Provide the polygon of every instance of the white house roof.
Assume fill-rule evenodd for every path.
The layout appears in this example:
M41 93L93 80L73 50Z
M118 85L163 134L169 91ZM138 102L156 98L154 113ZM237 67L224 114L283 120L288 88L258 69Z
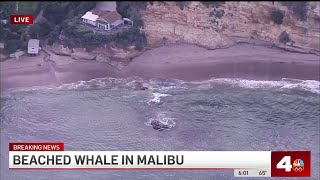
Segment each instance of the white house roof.
M94 14L90 11L89 10L86 14L81 17L81 18L93 21L97 21L96 20L99 16Z
M123 18L123 20L127 21L131 21L131 20L127 18Z
M28 43L28 47L39 47L39 40L37 39L30 39Z

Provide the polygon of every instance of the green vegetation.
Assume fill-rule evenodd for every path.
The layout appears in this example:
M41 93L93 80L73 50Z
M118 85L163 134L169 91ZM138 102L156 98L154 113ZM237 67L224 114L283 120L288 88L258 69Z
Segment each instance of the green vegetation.
M280 34L279 38L279 42L286 44L287 43L291 41L291 40L288 33L285 31L284 31Z
M283 1L282 3L283 5L288 7L288 9L292 11L297 17L299 20L303 21L307 19L308 4L309 4L308 2L304 1Z
M224 15L225 14L224 10L218 10L214 9L210 14L210 16L214 16L216 18L221 19Z
M136 49L137 50L141 50L146 46L147 42L147 40L145 34L140 32L141 31L137 28L134 28L132 29L119 34L117 38L115 38L115 43L116 47L125 49L131 45L134 45Z
M97 46L93 44L89 44L85 46L86 51L89 52L93 51Z
M281 24L283 23L284 13L285 12L278 10L273 11L271 13L271 17L274 23L277 24Z
M18 50L19 49L25 50L27 46L27 40L28 40L26 32L28 26L26 25L12 25L8 23L6 24L1 24L0 27L0 41L5 43L4 44L4 48L3 53L5 54L9 54L14 52ZM0 9L1 11L0 15L0 19L5 19L9 21L10 17L10 15L19 14L30 14L35 16L36 14L33 8L37 5L37 2L27 2L18 1L20 2L15 1L12 1L8 2L1 2L0 5Z
M183 10L185 6L189 5L191 2L189 1L177 1L175 2L178 7L182 10Z
M168 3L165 1L157 1L159 5L168 6ZM153 2L151 1L149 1L152 6ZM152 3L151 4L151 2L152 2Z
M84 25L79 24L79 19L87 10L82 12L79 16L77 13L81 11L74 11L72 15L67 15L69 18L62 22L61 26L63 31L63 34L67 36L69 39L66 45L70 47L85 47L88 52L92 51L94 49L99 46L106 45L113 45L117 47L122 49L126 49L130 46L134 46L138 50L142 50L146 46L147 42L146 37L144 33L140 32L140 28L143 27L143 22L141 18L140 11L146 9L147 5L147 2L128 2L122 1L117 3L117 11L124 17L126 17L134 21L132 28L126 31L113 35L106 35L99 33L94 33ZM87 7L86 5L81 7Z
M226 3L224 2L226 1L200 1L201 3L207 7L213 7L217 8Z
M127 48L134 45L137 50L141 50L147 45L147 40L144 33L140 32L140 28L143 27L143 22L141 18L140 11L146 9L148 2L127 2L125 1L117 2L117 10L122 16L133 20L133 27L127 31L113 35L105 35L97 33L94 33L89 29L79 23L81 16L95 7L96 2L68 2L56 1L54 2L45 1L41 2L19 2L19 12L23 12L23 14L38 14L42 9L43 15L48 21L47 22L37 23L31 26L11 25L9 24L0 26L0 41L5 43L5 48L4 52L9 53L13 52L20 48L24 48L29 38L46 39L50 45L58 41L59 40L59 36L63 31L63 35L67 37L66 45L70 47L86 47L87 50L90 51L99 46L108 44L112 44L120 48ZM0 19L9 19L10 15L14 14L16 9L16 2L4 2L0 4L0 9L3 11L0 14Z
M140 11L146 9L148 3L143 1L138 2L130 1L117 1L117 10L122 16L130 19L134 21L134 26L137 27L143 27L143 20L142 22Z
M5 19L9 20L11 14L12 15L15 11L15 3L13 2L1 2L0 5L0 9L2 12L0 14L0 19Z
M211 13L210 11L210 15L212 18L212 22L218 24L217 18L218 19L220 19L224 16L225 12L225 11L221 9L217 9L215 8Z
M31 38L35 39L39 39L46 38L52 30L51 26L45 23L38 23L33 25L32 25L29 30L29 34Z
M17 25L5 24L7 25L1 25L0 28L0 41L3 42L4 42L4 48L3 53L5 54L9 54L14 52L19 49L26 49L26 41L27 39L25 31L25 26Z
M22 14L35 15L33 16L37 15L34 8L35 7L37 6L38 2L26 1L15 1L19 4L17 4L18 8L18 10L17 14Z
M19 14L33 15L36 16L37 14L34 8L35 7L37 7L38 2L26 1L5 1L0 3L0 8L1 12L0 15L0 19L5 19L9 20L10 15Z

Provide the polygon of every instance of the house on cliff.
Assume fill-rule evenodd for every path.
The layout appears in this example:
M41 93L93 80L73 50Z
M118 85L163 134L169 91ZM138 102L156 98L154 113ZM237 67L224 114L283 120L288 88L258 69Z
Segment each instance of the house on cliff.
M83 22L90 25L97 27L98 29L108 31L115 28L119 27L124 24L132 24L132 22L130 19L126 18L122 18L122 16L115 10L112 11L106 10L93 9L93 10L88 11L86 14L81 17Z

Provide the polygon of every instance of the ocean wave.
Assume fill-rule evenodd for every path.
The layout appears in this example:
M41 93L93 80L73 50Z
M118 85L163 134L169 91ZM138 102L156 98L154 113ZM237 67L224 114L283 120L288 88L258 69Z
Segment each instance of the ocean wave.
M186 82L181 85L185 85L189 86L192 85L199 88L211 88L217 85L225 85L233 87L237 87L253 89L266 89L270 88L289 89L294 89L306 91L313 93L320 94L320 81L312 80L303 80L286 78L282 78L282 80L278 81L264 81L254 80L240 79L218 78L213 78L208 80L202 81L198 81Z
M158 103L161 101L160 97L167 96L165 94L172 89L178 89L176 88L185 89L191 88L204 89L213 88L217 86L237 87L253 89L261 88L262 89L274 88L285 89L294 89L301 90L317 94L320 94L320 81L312 80L304 80L285 78L279 81L267 81L251 80L243 79L221 78L212 78L208 80L200 81L165 80L165 87L161 81L156 79L146 80L138 77L124 78L106 78L97 78L87 81L80 81L72 83L68 83L57 86L36 86L27 88L17 89L11 89L10 92L15 91L23 91L46 90L54 89L57 90L86 90L104 88L123 88L134 89L135 83L139 82L145 87L152 91L157 91L160 93L153 93L154 98L149 101L151 102Z
M151 104L157 104L161 102L161 97L172 96L170 94L166 94L155 92L156 93L151 93L153 94L153 98L148 101L149 106Z

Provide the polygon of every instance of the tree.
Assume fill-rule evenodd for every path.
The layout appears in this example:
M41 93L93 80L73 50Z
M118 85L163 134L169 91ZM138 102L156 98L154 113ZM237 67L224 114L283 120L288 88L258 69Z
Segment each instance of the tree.
M281 24L283 23L284 13L285 12L278 10L273 11L271 13L271 17L274 23L277 24Z
M143 10L145 10L147 7L147 2L142 1L140 2L135 2L121 1L117 1L117 11L124 17L125 17L129 18L135 22L134 25L134 26L141 27L143 26L143 23L142 23L140 11Z
M43 38L47 36L48 36L52 29L51 28L48 24L42 23L38 23L33 25L32 25L29 30L29 34L31 37L32 38L37 38L35 39Z
M43 3L42 6L44 9L43 16L52 23L56 24L60 24L64 19L64 18L67 14L67 9L65 5L63 3L59 2L45 2L47 3Z
M29 35L32 37L30 38L37 39L39 38L39 34L40 28L39 24L35 24L31 26L29 30Z
M1 2L0 5L0 19L5 19L9 20L10 16L10 15L14 14L15 10L15 2L13 1L11 2Z
M61 28L62 29L60 25L56 25L55 27L49 34L48 44L51 45L58 40L59 36L61 32Z
M22 41L18 40L8 40L5 44L4 48L4 52L5 54L9 54L13 53L23 45L22 43L23 43Z

